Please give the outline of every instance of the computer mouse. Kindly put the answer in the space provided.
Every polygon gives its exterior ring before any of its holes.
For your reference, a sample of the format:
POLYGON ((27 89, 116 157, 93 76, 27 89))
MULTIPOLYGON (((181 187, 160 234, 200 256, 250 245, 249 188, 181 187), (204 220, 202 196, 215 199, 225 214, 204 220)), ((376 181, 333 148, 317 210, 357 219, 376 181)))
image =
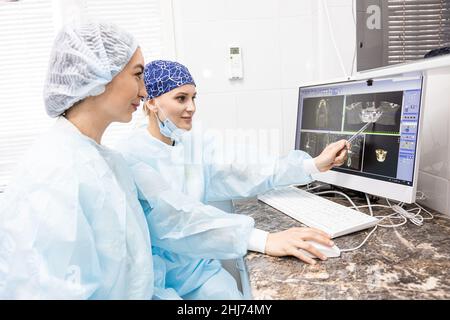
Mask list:
MULTIPOLYGON (((309 240, 305 242, 307 242, 314 246, 317 250, 324 254, 327 258, 339 257, 341 252, 339 248, 335 245, 331 247, 326 246, 321 244, 314 241, 309 240)), ((301 249, 300 249, 305 255, 311 258, 317 259, 320 257, 317 257, 305 250, 301 249)))

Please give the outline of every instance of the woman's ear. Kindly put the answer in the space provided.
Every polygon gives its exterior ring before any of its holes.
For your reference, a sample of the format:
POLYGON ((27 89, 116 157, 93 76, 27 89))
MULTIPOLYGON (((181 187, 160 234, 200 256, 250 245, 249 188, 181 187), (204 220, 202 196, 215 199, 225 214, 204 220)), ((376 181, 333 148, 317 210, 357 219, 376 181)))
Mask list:
POLYGON ((150 112, 152 112, 156 113, 157 111, 157 107, 156 107, 154 99, 150 99, 150 100, 145 101, 143 108, 146 114, 149 115, 150 115, 150 112))

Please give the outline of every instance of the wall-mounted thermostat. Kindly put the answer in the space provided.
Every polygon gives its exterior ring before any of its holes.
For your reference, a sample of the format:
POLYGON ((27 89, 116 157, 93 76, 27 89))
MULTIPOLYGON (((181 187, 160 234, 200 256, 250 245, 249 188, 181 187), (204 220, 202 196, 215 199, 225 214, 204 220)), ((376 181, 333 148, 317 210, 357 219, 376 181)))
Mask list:
POLYGON ((241 79, 243 78, 243 71, 242 52, 241 47, 237 46, 230 46, 229 49, 229 74, 230 72, 229 78, 230 80, 241 79))

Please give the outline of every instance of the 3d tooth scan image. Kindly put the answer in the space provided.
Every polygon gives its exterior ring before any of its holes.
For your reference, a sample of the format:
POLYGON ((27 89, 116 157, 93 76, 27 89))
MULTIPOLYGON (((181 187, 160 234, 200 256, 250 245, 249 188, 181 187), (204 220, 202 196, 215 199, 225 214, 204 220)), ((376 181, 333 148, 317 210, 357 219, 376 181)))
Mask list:
POLYGON ((377 149, 375 150, 376 154, 376 157, 378 162, 384 162, 386 158, 388 152, 385 150, 381 149, 377 149))
POLYGON ((378 120, 365 131, 368 132, 391 133, 399 133, 400 127, 402 101, 403 99, 403 92, 399 91, 400 92, 389 92, 366 94, 350 95, 346 97, 345 110, 344 131, 355 131, 362 127, 362 125, 373 118, 378 116, 378 120))
POLYGON ((344 96, 332 96, 328 97, 306 98, 303 103, 304 103, 302 119, 302 128, 307 129, 315 130, 338 131, 342 130, 342 121, 344 96))
POLYGON ((371 173, 395 178, 397 174, 398 160, 400 141, 400 136, 372 135, 366 135, 366 138, 363 163, 363 172, 367 172, 371 173))
POLYGON ((365 109, 361 109, 359 116, 362 122, 366 123, 369 122, 373 123, 374 122, 378 121, 378 120, 383 114, 383 112, 381 108, 376 108, 373 106, 365 109))

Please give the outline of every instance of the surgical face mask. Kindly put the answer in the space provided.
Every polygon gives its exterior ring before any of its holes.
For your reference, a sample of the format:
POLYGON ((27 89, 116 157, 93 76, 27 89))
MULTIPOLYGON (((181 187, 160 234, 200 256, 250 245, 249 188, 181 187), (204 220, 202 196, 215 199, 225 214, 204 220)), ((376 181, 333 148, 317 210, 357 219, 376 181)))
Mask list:
POLYGON ((186 131, 185 129, 178 128, 166 115, 163 110, 158 106, 160 105, 156 105, 158 109, 163 115, 165 119, 164 121, 161 121, 157 114, 156 115, 161 134, 171 139, 176 142, 179 142, 186 131))

